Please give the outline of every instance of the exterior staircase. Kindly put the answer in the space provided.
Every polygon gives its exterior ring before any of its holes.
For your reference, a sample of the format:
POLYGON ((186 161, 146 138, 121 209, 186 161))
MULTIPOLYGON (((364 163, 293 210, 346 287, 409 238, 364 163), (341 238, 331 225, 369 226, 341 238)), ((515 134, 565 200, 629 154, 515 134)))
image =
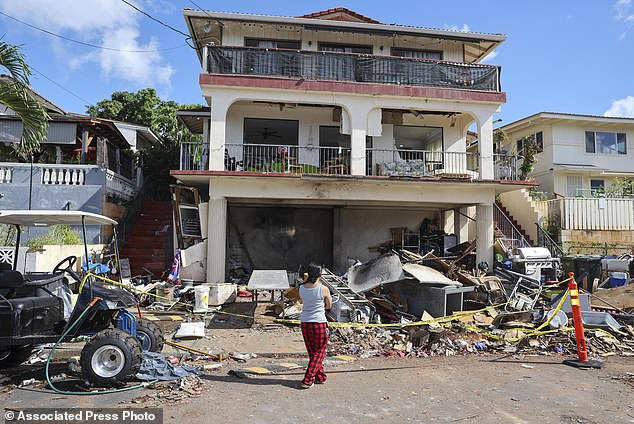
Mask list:
POLYGON ((516 238, 518 234, 506 234, 507 232, 512 233, 517 231, 524 239, 529 246, 536 246, 536 244, 521 225, 521 224, 517 222, 505 206, 498 202, 496 204, 500 213, 505 216, 507 221, 513 225, 508 227, 512 230, 508 231, 503 227, 507 227, 504 225, 499 225, 501 223, 498 223, 498 228, 509 238, 516 238))
POLYGON ((144 275, 148 274, 143 268, 147 269, 154 274, 154 278, 159 279, 161 275, 171 264, 173 255, 172 238, 173 233, 172 206, 170 201, 152 201, 146 200, 142 205, 140 213, 129 234, 121 253, 120 257, 129 259, 132 276, 139 275, 144 275))

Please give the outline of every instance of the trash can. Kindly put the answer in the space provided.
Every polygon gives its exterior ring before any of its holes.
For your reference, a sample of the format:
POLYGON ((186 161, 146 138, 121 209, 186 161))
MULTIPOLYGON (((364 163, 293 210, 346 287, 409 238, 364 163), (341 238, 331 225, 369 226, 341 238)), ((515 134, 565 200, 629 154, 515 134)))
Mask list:
POLYGON ((594 279, 600 279, 602 270, 601 261, 602 257, 598 255, 581 255, 574 258, 575 270, 575 277, 580 287, 589 292, 591 292, 594 279))

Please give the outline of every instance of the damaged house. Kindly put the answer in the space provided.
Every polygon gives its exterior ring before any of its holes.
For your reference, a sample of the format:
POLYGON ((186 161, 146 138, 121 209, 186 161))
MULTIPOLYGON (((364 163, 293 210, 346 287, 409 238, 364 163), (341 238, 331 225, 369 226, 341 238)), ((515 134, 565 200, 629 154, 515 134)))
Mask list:
POLYGON ((202 66, 199 81, 208 108, 178 112, 181 119, 193 132, 203 135, 203 143, 181 144, 181 168, 171 172, 181 185, 196 188, 200 196, 202 225, 206 237, 206 281, 223 282, 256 269, 297 270, 300 264, 316 260, 339 274, 345 272, 354 260, 367 261, 377 256, 378 246, 387 241, 419 252, 427 234, 446 231, 456 236, 440 246, 440 256, 448 245, 476 240, 477 262, 494 263, 495 195, 535 185, 517 178, 516 156, 493 154, 493 118, 507 98, 500 85, 500 67, 480 62, 507 38, 503 35, 476 33, 384 24, 342 7, 297 17, 284 17, 185 10, 184 15, 202 66), (477 130, 478 144, 469 144, 473 137, 470 128, 477 130))

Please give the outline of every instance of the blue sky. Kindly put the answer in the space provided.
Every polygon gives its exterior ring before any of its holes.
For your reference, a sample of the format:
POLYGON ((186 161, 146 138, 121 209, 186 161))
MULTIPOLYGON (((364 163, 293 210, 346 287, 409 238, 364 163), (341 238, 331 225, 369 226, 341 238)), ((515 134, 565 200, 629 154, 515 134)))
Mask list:
MULTIPOLYGON (((194 3, 207 10, 294 16, 338 6, 344 6, 383 22, 440 28, 462 28, 474 31, 506 34, 508 38, 488 62, 502 66, 502 83, 508 99, 499 116, 505 124, 540 111, 617 115, 634 117, 634 82, 632 78, 634 65, 634 0, 587 0, 479 1, 445 0, 441 2, 394 0, 388 2, 371 0, 306 2, 283 0, 252 1, 172 0, 130 0, 136 5, 162 21, 187 33, 182 8, 197 8, 194 3)), ((184 37, 150 20, 119 0, 0 0, 0 12, 73 39, 102 46, 127 50, 162 50, 149 53, 114 52, 82 46, 49 36, 0 15, 0 36, 9 43, 21 44, 30 64, 38 71, 76 95, 71 94, 36 72, 32 82, 35 89, 66 110, 83 113, 87 104, 93 104, 118 90, 136 90, 147 86, 156 88, 161 97, 184 103, 199 103, 203 101, 197 81, 200 66, 193 50, 185 45, 184 37)))

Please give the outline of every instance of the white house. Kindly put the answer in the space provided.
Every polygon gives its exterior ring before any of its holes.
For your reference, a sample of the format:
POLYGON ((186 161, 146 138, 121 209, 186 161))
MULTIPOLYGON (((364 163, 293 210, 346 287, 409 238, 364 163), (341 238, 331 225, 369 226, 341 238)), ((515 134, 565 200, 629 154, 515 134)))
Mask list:
POLYGON ((532 141, 537 145, 537 161, 530 176, 537 181, 550 200, 537 203, 546 221, 562 230, 562 243, 602 243, 619 244, 626 250, 626 245, 634 242, 634 201, 630 190, 623 190, 615 182, 616 177, 621 181, 634 180, 634 119, 561 113, 541 112, 500 127, 507 133, 509 140, 505 146, 495 146, 497 150, 521 155, 524 143, 532 141))
POLYGON ((180 169, 171 172, 183 184, 195 186, 209 198, 207 281, 225 281, 235 263, 246 261, 261 268, 294 270, 299 263, 316 260, 342 272, 350 259, 368 260, 377 255, 367 249, 390 239, 391 228, 407 228, 417 232, 422 222, 449 222, 448 229, 455 232, 460 243, 476 236, 468 234, 467 208, 474 207, 477 212, 477 260, 493 261, 494 220, 493 211, 496 194, 529 186, 526 181, 517 181, 510 157, 493 154, 493 118, 507 98, 500 85, 500 68, 479 62, 505 40, 505 35, 476 33, 386 24, 341 7, 297 17, 285 17, 187 10, 183 12, 202 66, 199 82, 209 108, 180 112, 181 119, 195 132, 203 133, 204 145, 182 145, 180 169), (478 131, 478 150, 467 150, 467 131, 473 123, 478 131))

